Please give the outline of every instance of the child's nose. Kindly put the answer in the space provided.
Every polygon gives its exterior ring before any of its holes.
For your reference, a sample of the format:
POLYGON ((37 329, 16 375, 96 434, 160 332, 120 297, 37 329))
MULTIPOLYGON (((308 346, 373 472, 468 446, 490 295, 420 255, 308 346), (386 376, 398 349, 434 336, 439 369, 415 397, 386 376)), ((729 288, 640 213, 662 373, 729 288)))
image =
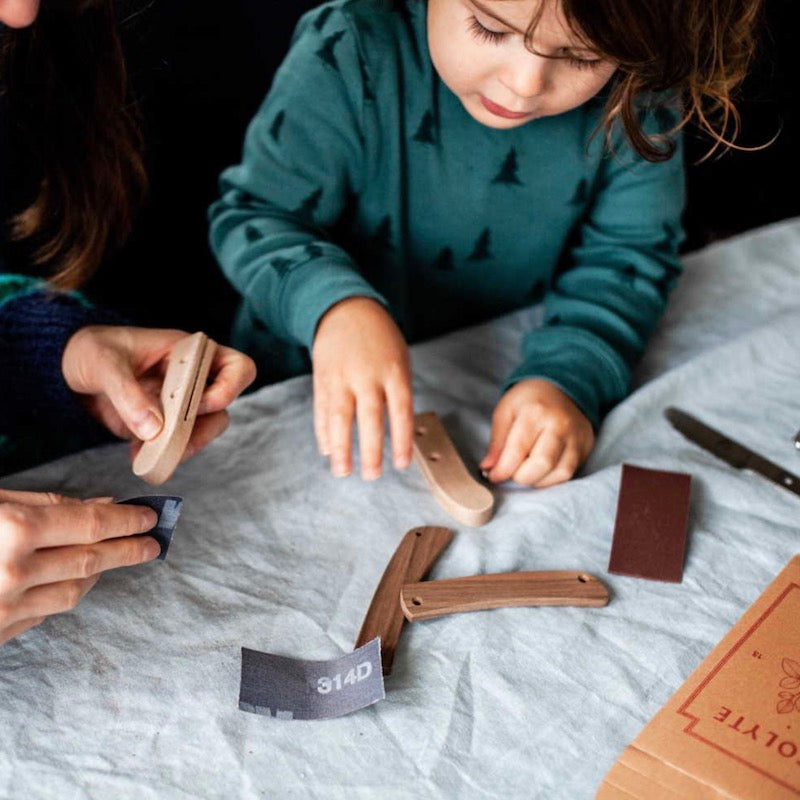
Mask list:
POLYGON ((502 81, 508 89, 521 98, 531 98, 543 94, 546 89, 549 60, 529 52, 507 65, 502 81))

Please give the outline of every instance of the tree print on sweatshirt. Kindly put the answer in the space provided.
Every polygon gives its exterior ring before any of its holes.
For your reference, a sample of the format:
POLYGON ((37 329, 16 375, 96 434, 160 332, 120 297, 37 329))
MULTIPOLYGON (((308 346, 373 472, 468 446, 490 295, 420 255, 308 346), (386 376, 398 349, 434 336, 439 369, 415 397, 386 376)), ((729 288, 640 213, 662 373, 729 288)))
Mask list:
POLYGON ((413 138, 414 141, 426 144, 436 144, 437 140, 436 131, 436 127, 434 117, 431 111, 426 111, 413 138))
POLYGON ((487 226, 481 233, 476 241, 472 252, 468 258, 469 261, 479 261, 491 259, 493 257, 490 251, 491 233, 487 226))
POLYGON ((509 151, 497 175, 493 180, 493 183, 517 185, 524 185, 518 176, 518 165, 516 149, 512 146, 509 151))
POLYGON ((274 269, 280 279, 283 279, 286 275, 293 267, 297 266, 297 262, 292 259, 281 256, 277 256, 269 262, 270 266, 274 269))
POLYGON ((324 255, 324 251, 321 245, 312 242, 305 245, 304 250, 309 259, 314 259, 322 257, 324 255))
POLYGON ((316 51, 316 55, 328 65, 339 72, 339 66, 334 51, 337 43, 345 35, 346 31, 342 30, 332 34, 325 38, 321 47, 316 51))
POLYGON ((304 200, 299 207, 292 212, 307 221, 313 221, 313 216, 319 204, 319 202, 322 196, 322 189, 318 188, 308 196, 304 200))
POLYGON ((248 223, 245 227, 245 237, 248 243, 254 243, 263 239, 264 237, 262 232, 252 223, 248 223))
POLYGON ((285 119, 285 111, 281 110, 275 117, 269 128, 269 133, 271 137, 276 143, 279 142, 281 129, 285 119))
POLYGON ((321 32, 334 9, 330 6, 329 6, 321 10, 314 22, 314 27, 316 30, 321 32))

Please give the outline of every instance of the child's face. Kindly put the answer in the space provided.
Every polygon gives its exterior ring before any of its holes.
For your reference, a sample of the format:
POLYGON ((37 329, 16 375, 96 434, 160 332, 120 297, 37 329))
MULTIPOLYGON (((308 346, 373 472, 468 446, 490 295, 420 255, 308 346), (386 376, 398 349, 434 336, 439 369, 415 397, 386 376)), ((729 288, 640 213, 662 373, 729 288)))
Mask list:
POLYGON ((569 29, 561 13, 560 3, 547 1, 531 43, 535 52, 562 58, 547 58, 527 50, 524 34, 543 0, 428 0, 428 44, 433 63, 441 79, 458 98, 473 118, 489 127, 505 129, 517 127, 540 117, 561 114, 580 105, 600 91, 615 71, 615 65, 601 58, 578 39, 569 29))
POLYGON ((39 0, 0 0, 0 22, 5 24, 12 28, 21 28, 30 25, 35 19, 38 13, 39 7, 39 0))

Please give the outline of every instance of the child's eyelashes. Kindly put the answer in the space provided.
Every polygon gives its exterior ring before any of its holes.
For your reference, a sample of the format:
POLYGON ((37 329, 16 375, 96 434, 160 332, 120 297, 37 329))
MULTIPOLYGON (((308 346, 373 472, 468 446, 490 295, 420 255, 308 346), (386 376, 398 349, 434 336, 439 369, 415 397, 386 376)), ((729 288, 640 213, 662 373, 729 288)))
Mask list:
POLYGON ((599 66, 603 61, 603 59, 595 58, 597 59, 583 59, 572 56, 566 57, 566 59, 570 65, 578 69, 593 69, 599 66))
MULTIPOLYGON (((485 26, 473 15, 470 19, 469 26, 470 31, 475 38, 479 41, 494 44, 499 44, 507 38, 510 34, 503 31, 497 31, 490 29, 485 26)), ((571 66, 578 69, 593 69, 600 65, 604 60, 600 58, 581 58, 571 55, 556 55, 552 58, 560 59, 567 62, 571 66)))
POLYGON ((495 44, 499 44, 508 34, 504 32, 495 31, 488 28, 481 24, 479 20, 473 15, 470 20, 469 28, 476 39, 483 42, 487 42, 495 44))

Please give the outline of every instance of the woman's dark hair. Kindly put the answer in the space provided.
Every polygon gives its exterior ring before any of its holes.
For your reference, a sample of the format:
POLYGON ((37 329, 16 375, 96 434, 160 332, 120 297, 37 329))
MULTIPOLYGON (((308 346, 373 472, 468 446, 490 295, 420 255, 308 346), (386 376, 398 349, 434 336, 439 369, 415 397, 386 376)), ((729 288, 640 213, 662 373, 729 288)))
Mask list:
MULTIPOLYGON (((679 120, 674 131, 693 121, 712 139, 709 155, 721 147, 734 147, 740 120, 733 98, 733 91, 743 80, 756 47, 756 31, 761 13, 761 0, 562 0, 563 13, 569 26, 591 48, 618 65, 617 73, 611 85, 603 122, 607 135, 616 121, 620 121, 632 145, 641 156, 652 161, 667 160, 675 149, 668 136, 651 136, 642 130, 643 99, 669 91, 679 103, 679 120)), ((538 14, 527 33, 530 42, 538 22, 538 14)))
POLYGON ((117 26, 113 0, 47 0, 34 24, 25 29, 4 31, 0 53, 0 81, 4 88, 10 124, 38 170, 39 186, 30 203, 8 222, 11 239, 29 242, 33 249, 33 262, 45 269, 51 281, 60 288, 75 288, 85 283, 98 267, 106 254, 125 241, 148 186, 143 159, 143 143, 137 112, 129 96, 127 76, 117 26))

